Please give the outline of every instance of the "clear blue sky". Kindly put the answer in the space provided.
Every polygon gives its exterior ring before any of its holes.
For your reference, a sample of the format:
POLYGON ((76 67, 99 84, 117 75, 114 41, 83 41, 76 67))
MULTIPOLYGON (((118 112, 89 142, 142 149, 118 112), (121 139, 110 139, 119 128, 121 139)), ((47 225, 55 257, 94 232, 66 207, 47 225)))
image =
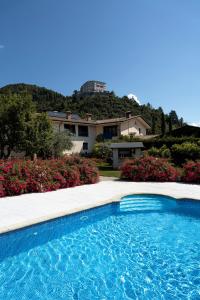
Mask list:
POLYGON ((22 82, 35 84, 55 90, 67 95, 71 94, 74 89, 78 89, 84 81, 94 79, 105 81, 109 89, 115 91, 117 95, 126 95, 133 92, 144 103, 150 102, 155 107, 162 106, 166 112, 174 109, 189 122, 200 122, 200 0, 78 0, 0 0, 0 86, 12 83, 22 82))

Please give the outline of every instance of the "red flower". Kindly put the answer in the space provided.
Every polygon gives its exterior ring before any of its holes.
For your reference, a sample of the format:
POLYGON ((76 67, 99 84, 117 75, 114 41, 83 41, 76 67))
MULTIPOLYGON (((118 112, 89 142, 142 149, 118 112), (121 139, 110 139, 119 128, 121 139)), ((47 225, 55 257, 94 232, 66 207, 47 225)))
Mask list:
POLYGON ((156 181, 160 182, 169 181, 176 181, 179 179, 180 175, 178 171, 171 165, 170 165, 168 161, 164 159, 160 159, 153 157, 145 157, 143 158, 139 158, 132 160, 125 161, 121 168, 121 178, 122 178, 134 181, 156 181))
POLYGON ((78 156, 68 156, 60 159, 40 160, 35 161, 25 160, 14 160, 10 161, 2 160, 0 162, 0 198, 9 195, 18 195, 23 193, 52 191, 60 188, 64 188, 76 186, 82 184, 94 183, 98 181, 99 175, 94 163, 88 159, 84 159, 78 156))

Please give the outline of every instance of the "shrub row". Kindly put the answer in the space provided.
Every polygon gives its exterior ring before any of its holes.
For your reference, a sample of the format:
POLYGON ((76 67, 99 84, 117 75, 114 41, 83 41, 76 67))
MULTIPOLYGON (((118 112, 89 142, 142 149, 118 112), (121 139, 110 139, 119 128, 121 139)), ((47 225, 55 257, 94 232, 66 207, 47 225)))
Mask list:
POLYGON ((183 164, 188 160, 192 160, 194 161, 200 159, 200 146, 199 144, 184 142, 186 143, 178 144, 174 144, 170 149, 165 145, 164 145, 160 148, 153 147, 148 150, 147 153, 148 155, 156 157, 169 158, 177 165, 181 166, 183 164))
POLYGON ((84 184, 97 183, 99 176, 98 171, 93 162, 87 159, 81 158, 77 156, 71 156, 67 157, 64 157, 60 159, 42 160, 33 161, 27 160, 0 161, 0 197, 15 195, 34 192, 44 192, 56 190, 62 188, 66 188, 84 184))
POLYGON ((179 181, 191 183, 200 183, 200 162, 188 162, 183 165, 182 169, 177 169, 172 165, 165 159, 161 158, 157 158, 148 156, 148 157, 141 158, 130 160, 125 161, 121 168, 121 178, 133 181, 142 181, 165 182, 172 182, 179 181))

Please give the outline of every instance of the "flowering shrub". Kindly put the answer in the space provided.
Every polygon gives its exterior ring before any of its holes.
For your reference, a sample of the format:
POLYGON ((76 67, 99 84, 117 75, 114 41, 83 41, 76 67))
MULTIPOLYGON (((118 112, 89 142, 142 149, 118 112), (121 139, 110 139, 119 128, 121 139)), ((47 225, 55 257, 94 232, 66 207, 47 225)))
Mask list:
POLYGON ((71 156, 58 159, 32 161, 28 160, 13 160, 9 161, 3 160, 0 161, 0 197, 15 195, 34 192, 44 192, 56 190, 62 188, 66 188, 84 184, 97 183, 99 176, 98 171, 93 162, 88 159, 81 158, 77 156, 71 156))
POLYGON ((183 165, 183 171, 182 180, 183 182, 194 183, 200 183, 200 161, 196 162, 192 161, 189 161, 183 165))
POLYGON ((128 179, 134 181, 156 181, 160 182, 169 181, 178 181, 179 179, 180 174, 179 173, 167 160, 148 156, 149 157, 139 158, 132 160, 125 161, 121 168, 121 178, 126 179, 128 179))

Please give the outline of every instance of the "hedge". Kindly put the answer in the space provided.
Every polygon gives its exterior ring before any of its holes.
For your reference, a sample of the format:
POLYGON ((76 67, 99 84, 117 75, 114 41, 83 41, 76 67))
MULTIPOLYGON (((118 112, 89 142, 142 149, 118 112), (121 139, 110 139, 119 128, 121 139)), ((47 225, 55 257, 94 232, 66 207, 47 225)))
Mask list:
POLYGON ((35 161, 25 160, 0 160, 0 197, 16 195, 35 192, 44 192, 56 190, 62 188, 74 187, 79 185, 96 183, 99 178, 99 173, 94 163, 88 159, 81 158, 77 156, 68 156, 60 159, 40 160, 35 161))
POLYGON ((121 178, 123 179, 127 179, 133 181, 153 181, 160 182, 175 181, 179 181, 180 179, 180 175, 179 171, 170 164, 167 160, 159 158, 152 157, 148 156, 150 157, 138 158, 133 160, 129 160, 125 161, 123 165, 121 167, 121 178))
POLYGON ((192 183, 196 183, 200 184, 200 161, 195 162, 193 161, 189 161, 183 165, 183 171, 182 180, 183 182, 192 183))

